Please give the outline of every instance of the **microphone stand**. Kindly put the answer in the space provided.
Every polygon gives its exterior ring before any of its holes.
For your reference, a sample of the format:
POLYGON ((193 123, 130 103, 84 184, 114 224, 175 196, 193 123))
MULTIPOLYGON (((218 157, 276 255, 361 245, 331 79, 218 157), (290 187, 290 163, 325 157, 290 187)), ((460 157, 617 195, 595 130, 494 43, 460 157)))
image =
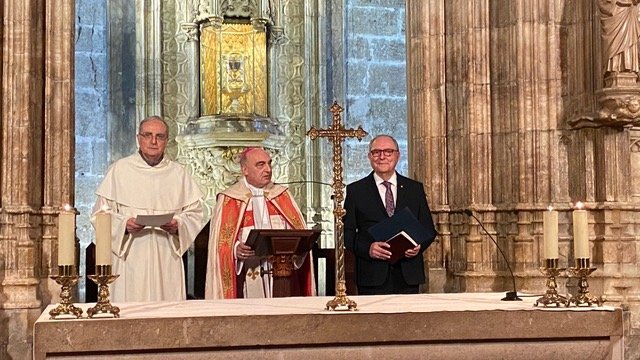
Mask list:
POLYGON ((467 215, 475 219, 484 231, 494 243, 505 261, 511 276, 513 288, 513 291, 507 291, 505 297, 501 301, 522 301, 522 299, 518 297, 516 287, 515 277, 508 260, 506 256, 503 251, 494 238, 487 230, 481 221, 475 216, 471 210, 465 208, 464 213, 467 215))

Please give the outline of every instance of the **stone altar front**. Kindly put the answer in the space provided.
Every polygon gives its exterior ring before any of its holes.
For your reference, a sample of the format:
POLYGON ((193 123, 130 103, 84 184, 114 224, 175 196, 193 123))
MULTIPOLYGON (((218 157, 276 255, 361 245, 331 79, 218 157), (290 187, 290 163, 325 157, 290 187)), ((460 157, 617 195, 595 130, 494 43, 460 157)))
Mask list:
MULTIPOLYGON (((303 358, 355 359, 370 358, 490 359, 505 358, 550 359, 623 359, 623 339, 622 310, 614 307, 568 308, 537 308, 532 305, 536 297, 525 297, 523 302, 501 302, 502 293, 451 293, 390 296, 352 296, 358 304, 358 311, 337 312, 323 310, 330 297, 255 299, 116 304, 121 307, 121 318, 114 319, 49 320, 50 304, 37 321, 34 328, 34 359, 124 358, 129 359, 207 359, 222 358, 226 360, 256 358, 298 359, 303 358)), ((93 304, 80 304, 85 311, 93 304)))

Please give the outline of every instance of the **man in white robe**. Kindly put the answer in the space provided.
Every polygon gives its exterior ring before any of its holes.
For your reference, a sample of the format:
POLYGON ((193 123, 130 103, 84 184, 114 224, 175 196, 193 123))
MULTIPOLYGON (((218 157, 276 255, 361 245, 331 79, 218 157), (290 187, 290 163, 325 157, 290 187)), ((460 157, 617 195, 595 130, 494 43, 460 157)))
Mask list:
POLYGON ((168 138, 168 125, 159 117, 151 117, 141 121, 138 134, 139 152, 114 163, 109 169, 103 181, 96 191, 97 200, 93 209, 92 222, 95 227, 95 212, 106 211, 112 215, 112 273, 120 275, 111 286, 111 300, 115 302, 148 301, 173 301, 186 299, 186 292, 182 256, 193 242, 203 225, 202 193, 193 179, 183 166, 166 158, 164 152, 168 138), (159 227, 144 226, 136 222, 137 215, 157 215, 174 213, 171 221, 159 227))

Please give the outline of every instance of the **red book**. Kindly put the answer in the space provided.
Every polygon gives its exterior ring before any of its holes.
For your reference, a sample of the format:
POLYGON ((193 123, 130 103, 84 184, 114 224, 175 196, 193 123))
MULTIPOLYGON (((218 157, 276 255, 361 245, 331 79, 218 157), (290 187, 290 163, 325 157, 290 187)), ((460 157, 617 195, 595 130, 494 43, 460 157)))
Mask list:
POLYGON ((404 257, 405 251, 413 248, 418 245, 414 239, 404 231, 401 231, 395 235, 385 242, 390 245, 389 252, 390 250, 392 254, 388 260, 392 265, 404 257))
POLYGON ((392 255, 389 261, 394 263, 403 258, 406 250, 414 247, 419 243, 423 250, 430 245, 437 235, 434 229, 427 230, 416 218, 407 206, 401 210, 397 209, 394 215, 368 228, 368 232, 371 234, 375 241, 384 241, 390 243, 392 255), (401 244, 395 245, 397 243, 401 244))

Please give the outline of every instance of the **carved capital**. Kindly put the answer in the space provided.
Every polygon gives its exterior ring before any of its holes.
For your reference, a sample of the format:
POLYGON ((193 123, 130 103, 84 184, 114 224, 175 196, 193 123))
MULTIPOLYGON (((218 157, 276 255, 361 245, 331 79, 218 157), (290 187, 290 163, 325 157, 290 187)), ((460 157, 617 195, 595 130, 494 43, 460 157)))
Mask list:
POLYGON ((270 28, 270 32, 269 41, 270 45, 280 45, 285 43, 287 39, 285 35, 284 28, 280 26, 271 26, 270 28))
POLYGON ((192 16, 191 20, 180 24, 181 28, 187 37, 187 41, 199 41, 201 26, 205 25, 209 25, 215 28, 220 28, 223 21, 222 17, 212 12, 207 5, 200 3, 196 8, 192 10, 192 16))
POLYGON ((189 22, 185 22, 180 25, 183 31, 187 37, 187 41, 199 41, 199 26, 197 23, 189 22))

